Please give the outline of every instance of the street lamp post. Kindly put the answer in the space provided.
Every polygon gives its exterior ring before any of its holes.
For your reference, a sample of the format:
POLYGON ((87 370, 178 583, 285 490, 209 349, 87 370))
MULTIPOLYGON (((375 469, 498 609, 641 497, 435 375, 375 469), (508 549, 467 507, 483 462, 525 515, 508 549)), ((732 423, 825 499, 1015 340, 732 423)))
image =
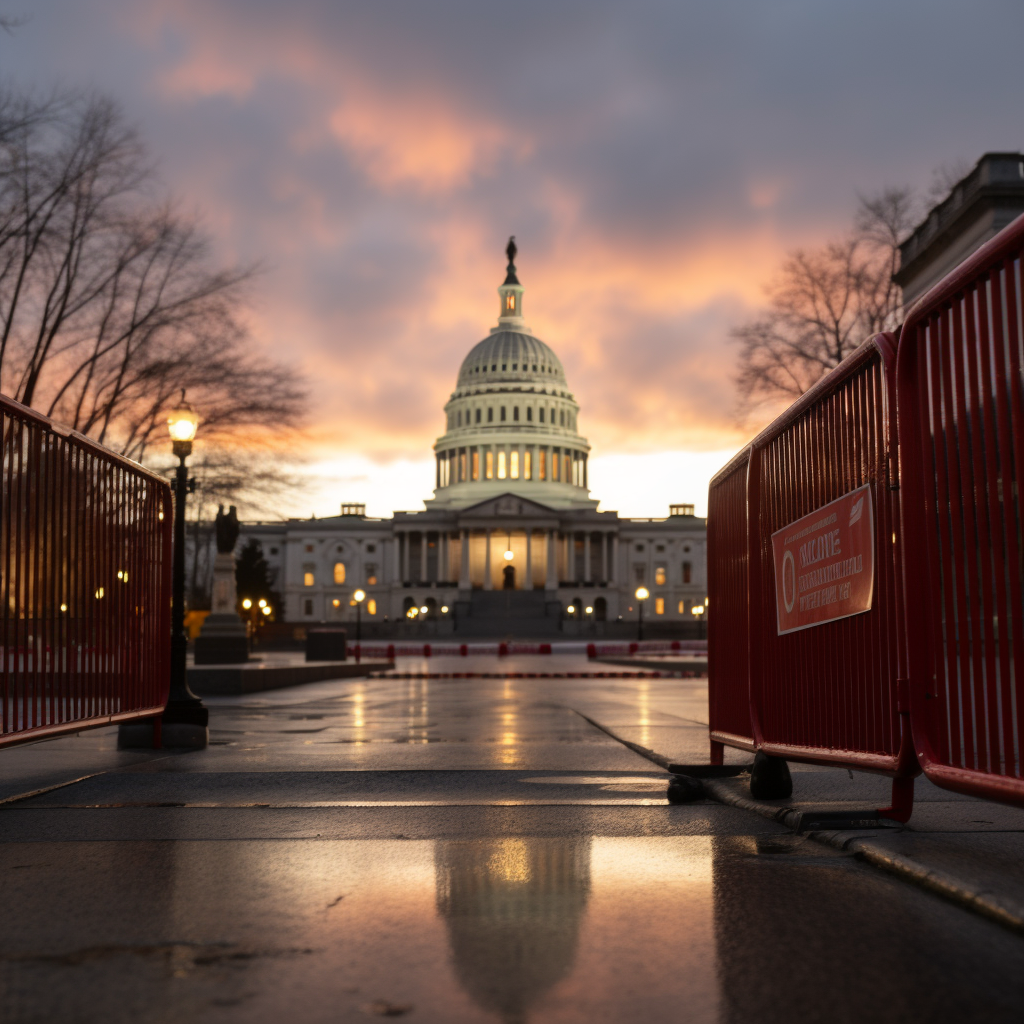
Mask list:
POLYGON ((649 596, 649 590, 645 587, 641 586, 634 592, 638 603, 638 633, 637 637, 638 641, 643 641, 643 612, 644 602, 649 596))
POLYGON ((198 421, 196 415, 185 401, 183 389, 181 406, 168 417, 168 428, 173 442, 173 453, 180 459, 175 471, 172 564, 172 595, 170 677, 169 697, 162 718, 162 746, 205 748, 208 742, 208 710, 188 686, 186 673, 187 637, 184 626, 185 547, 185 506, 188 493, 194 489, 194 481, 189 480, 186 459, 191 454, 198 421))
POLYGON ((361 589, 357 589, 352 596, 356 606, 356 614, 357 618, 356 627, 356 642, 358 646, 361 642, 361 606, 366 597, 366 593, 361 589))
POLYGON ((691 612, 698 622, 698 637, 704 640, 703 617, 705 610, 705 605, 695 605, 691 608, 691 612))

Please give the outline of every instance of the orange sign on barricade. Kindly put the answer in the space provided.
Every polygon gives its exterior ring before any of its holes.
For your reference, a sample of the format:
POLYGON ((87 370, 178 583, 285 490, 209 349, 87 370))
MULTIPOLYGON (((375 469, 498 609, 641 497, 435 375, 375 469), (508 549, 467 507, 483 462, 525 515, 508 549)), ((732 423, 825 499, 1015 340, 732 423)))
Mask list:
POLYGON ((874 587, 874 519, 870 485, 863 485, 775 532, 771 537, 774 556, 778 635, 782 635, 862 613, 871 610, 874 587))

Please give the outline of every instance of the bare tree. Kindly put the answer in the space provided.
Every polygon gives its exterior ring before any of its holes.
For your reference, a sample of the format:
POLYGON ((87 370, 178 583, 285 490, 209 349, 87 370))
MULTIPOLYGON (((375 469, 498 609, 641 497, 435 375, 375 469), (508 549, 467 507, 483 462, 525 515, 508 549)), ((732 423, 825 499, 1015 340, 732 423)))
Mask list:
POLYGON ((861 198, 853 230, 844 238, 812 251, 798 250, 788 255, 776 280, 767 288, 768 305, 764 315, 732 331, 740 346, 736 381, 743 419, 761 406, 797 398, 871 335, 895 326, 901 318, 901 293, 891 279, 900 259, 898 245, 914 223, 915 205, 909 189, 889 189, 874 197, 861 198))
POLYGON ((225 465, 234 461, 236 489, 253 486, 253 453, 300 423, 306 397, 302 382, 292 370, 257 355, 250 348, 241 315, 254 268, 216 268, 201 227, 161 196, 142 141, 109 100, 71 95, 38 102, 0 92, 0 389, 141 462, 147 457, 183 387, 202 420, 205 446, 225 465))

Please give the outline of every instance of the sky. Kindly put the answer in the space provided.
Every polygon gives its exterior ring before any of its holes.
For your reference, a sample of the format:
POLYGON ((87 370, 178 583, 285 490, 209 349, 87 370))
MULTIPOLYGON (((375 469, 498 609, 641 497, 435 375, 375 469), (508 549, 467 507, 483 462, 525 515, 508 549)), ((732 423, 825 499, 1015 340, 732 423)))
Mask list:
POLYGON ((579 430, 591 440, 591 489, 604 508, 633 516, 665 516, 669 501, 706 506, 707 480, 761 424, 739 421, 732 379, 737 351, 729 330, 754 316, 786 251, 819 244, 847 230, 859 196, 904 183, 926 189, 937 166, 974 162, 985 151, 1024 148, 1018 66, 1024 7, 1018 0, 731 0, 490 2, 286 0, 0 0, 0 13, 26 17, 13 36, 0 36, 0 81, 20 88, 86 88, 115 97, 146 138, 163 182, 210 231, 219 260, 263 265, 249 317, 254 346, 303 370, 312 387, 304 484, 280 499, 281 513, 331 515, 342 501, 365 501, 371 514, 418 508, 433 488, 433 445, 463 356, 494 326, 507 237, 515 233, 527 324, 558 353, 581 409, 579 430))

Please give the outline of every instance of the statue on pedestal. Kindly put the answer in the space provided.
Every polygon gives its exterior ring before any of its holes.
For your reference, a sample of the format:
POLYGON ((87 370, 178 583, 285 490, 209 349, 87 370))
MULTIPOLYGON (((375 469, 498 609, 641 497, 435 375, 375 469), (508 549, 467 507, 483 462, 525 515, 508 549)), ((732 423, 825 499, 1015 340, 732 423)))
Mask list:
POLYGON ((239 535, 239 526, 236 507, 232 505, 227 512, 219 505, 215 523, 215 532, 217 551, 214 568, 212 607, 195 642, 195 664, 221 664, 245 662, 249 659, 248 640, 245 626, 238 614, 234 551, 239 535))

